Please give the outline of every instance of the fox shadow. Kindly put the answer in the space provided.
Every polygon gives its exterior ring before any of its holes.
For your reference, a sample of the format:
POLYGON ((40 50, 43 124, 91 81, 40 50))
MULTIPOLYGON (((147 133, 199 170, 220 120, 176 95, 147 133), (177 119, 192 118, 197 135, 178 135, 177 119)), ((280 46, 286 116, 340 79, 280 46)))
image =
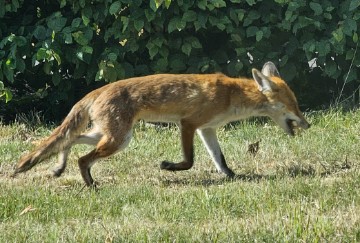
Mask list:
POLYGON ((272 181, 287 178, 293 178, 293 179, 301 177, 312 178, 318 177, 321 178, 325 178, 341 172, 347 171, 353 168, 354 166, 347 163, 319 172, 313 167, 306 167, 304 168, 296 166, 292 166, 288 167, 286 171, 282 173, 269 175, 269 174, 250 173, 242 174, 237 174, 233 177, 209 178, 203 178, 197 179, 185 177, 181 178, 162 179, 162 184, 166 186, 175 185, 182 185, 205 186, 203 187, 210 186, 223 185, 228 183, 240 181, 244 182, 257 183, 264 180, 268 181, 272 181))
POLYGON ((252 182, 258 182, 262 180, 274 180, 279 177, 275 175, 248 174, 238 174, 233 177, 229 178, 230 177, 214 178, 202 178, 198 179, 190 178, 170 178, 172 179, 167 178, 162 180, 162 184, 165 186, 176 185, 181 185, 188 186, 186 185, 199 186, 205 186, 203 187, 210 186, 223 185, 229 183, 237 181, 252 182))

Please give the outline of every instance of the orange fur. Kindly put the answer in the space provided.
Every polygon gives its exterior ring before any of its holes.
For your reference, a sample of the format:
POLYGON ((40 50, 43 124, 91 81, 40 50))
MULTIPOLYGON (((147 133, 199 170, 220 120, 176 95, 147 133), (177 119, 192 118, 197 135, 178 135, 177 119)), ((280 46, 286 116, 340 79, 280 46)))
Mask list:
POLYGON ((56 128, 50 136, 29 154, 22 157, 18 163, 15 173, 26 171, 39 162, 59 152, 59 166, 54 172, 58 177, 64 171, 69 151, 72 145, 79 143, 95 145, 94 150, 82 157, 78 161, 81 174, 86 184, 90 187, 94 182, 90 173, 91 166, 98 159, 109 156, 125 148, 131 139, 132 127, 139 120, 166 122, 176 122, 180 127, 184 160, 179 163, 163 161, 160 168, 170 170, 183 170, 191 168, 194 161, 193 140, 195 131, 198 131, 218 170, 229 176, 235 175, 227 166, 217 141, 215 129, 229 122, 253 116, 269 116, 273 119, 289 134, 293 134, 293 122, 306 129, 309 125, 299 110, 295 96, 286 84, 279 76, 275 66, 271 63, 266 63, 262 72, 253 69, 253 79, 241 78, 231 78, 221 74, 160 74, 127 79, 109 84, 91 92, 76 104, 60 126, 56 128), (82 134, 91 120, 92 130, 82 134))

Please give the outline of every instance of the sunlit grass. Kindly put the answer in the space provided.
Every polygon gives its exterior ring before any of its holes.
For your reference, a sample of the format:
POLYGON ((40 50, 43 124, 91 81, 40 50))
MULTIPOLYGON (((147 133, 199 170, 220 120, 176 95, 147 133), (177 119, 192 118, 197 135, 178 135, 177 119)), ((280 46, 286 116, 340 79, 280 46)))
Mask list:
POLYGON ((232 181, 215 172, 215 168, 198 137, 195 141, 195 164, 192 170, 174 173, 160 170, 159 164, 163 159, 179 161, 181 157, 179 130, 175 127, 165 128, 142 124, 136 127, 133 140, 125 151, 93 165, 93 177, 101 184, 97 193, 84 188, 76 162, 77 158, 91 149, 87 146, 75 146, 71 154, 69 164, 63 176, 57 179, 51 177, 51 170, 56 161, 55 157, 37 166, 27 173, 11 178, 13 167, 20 155, 34 147, 34 143, 50 133, 47 126, 27 126, 19 123, 8 126, 0 125, 0 242, 7 242, 161 242, 239 242, 243 241, 290 242, 356 242, 360 240, 360 194, 359 149, 360 111, 344 112, 335 110, 308 114, 307 117, 313 127, 294 138, 289 137, 271 122, 247 121, 219 129, 218 134, 220 143, 229 166, 239 175, 232 181), (260 148, 255 157, 247 153, 248 145, 260 140, 260 148))

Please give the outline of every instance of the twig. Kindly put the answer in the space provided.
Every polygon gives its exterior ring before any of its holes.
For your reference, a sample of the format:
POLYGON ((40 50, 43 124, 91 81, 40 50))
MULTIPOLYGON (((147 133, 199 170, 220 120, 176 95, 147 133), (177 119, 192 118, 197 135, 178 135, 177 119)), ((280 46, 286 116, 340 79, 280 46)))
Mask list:
POLYGON ((346 76, 342 87, 340 92, 339 96, 336 101, 336 104, 339 104, 340 102, 340 100, 343 94, 344 88, 346 84, 348 78, 354 62, 355 58, 357 53, 358 45, 359 42, 357 42, 355 49, 355 50, 350 66, 346 76))
POLYGON ((75 196, 76 197, 83 191, 86 186, 87 185, 84 185, 75 196))

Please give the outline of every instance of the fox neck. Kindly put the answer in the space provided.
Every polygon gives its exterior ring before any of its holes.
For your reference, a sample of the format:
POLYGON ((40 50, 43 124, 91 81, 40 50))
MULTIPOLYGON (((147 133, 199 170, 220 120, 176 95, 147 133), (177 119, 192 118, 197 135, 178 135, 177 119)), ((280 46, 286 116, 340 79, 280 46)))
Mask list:
POLYGON ((241 118, 246 118, 254 116, 268 116, 267 112, 269 104, 267 97, 259 90, 257 84, 252 80, 241 80, 237 83, 236 87, 232 88, 231 102, 231 106, 237 116, 241 116, 241 118))

